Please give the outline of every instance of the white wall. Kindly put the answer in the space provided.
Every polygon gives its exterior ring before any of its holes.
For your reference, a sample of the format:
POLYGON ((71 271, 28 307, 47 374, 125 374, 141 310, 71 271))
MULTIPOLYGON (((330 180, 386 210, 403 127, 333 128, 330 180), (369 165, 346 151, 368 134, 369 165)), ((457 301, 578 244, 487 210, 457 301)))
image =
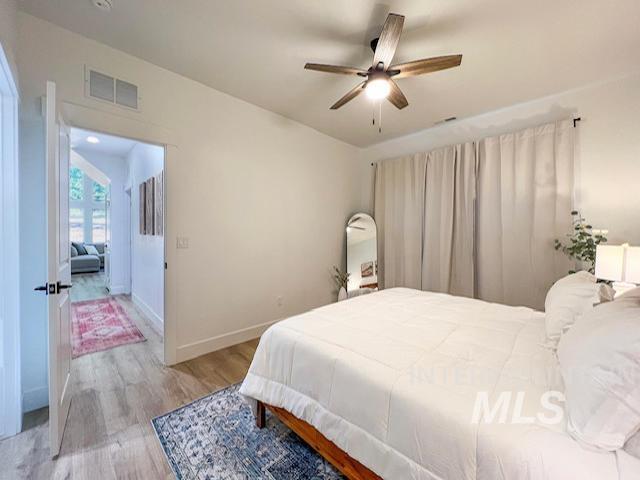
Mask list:
POLYGON ((154 177, 164 169, 164 151, 162 147, 138 143, 133 148, 127 157, 128 169, 128 184, 131 188, 131 215, 132 241, 131 272, 131 292, 133 301, 141 308, 158 329, 162 331, 164 319, 164 237, 155 235, 140 235, 139 230, 139 214, 140 210, 139 185, 148 179, 154 177))
POLYGON ((440 126, 370 147, 363 151, 363 162, 370 162, 433 149, 438 147, 512 131, 566 117, 582 117, 577 128, 576 205, 591 224, 599 228, 609 229, 609 243, 620 243, 626 241, 640 246, 640 197, 638 186, 640 175, 640 73, 581 88, 440 126))
POLYGON ((111 237, 110 248, 111 252, 110 259, 111 294, 121 294, 130 292, 130 232, 129 228, 130 216, 129 196, 124 192, 128 177, 128 164, 125 158, 85 149, 76 149, 76 152, 105 175, 110 180, 111 198, 110 221, 111 237))
POLYGON ((34 287, 42 285, 47 281, 46 256, 46 201, 44 159, 44 125, 42 117, 23 119, 20 124, 20 160, 19 181, 20 195, 19 201, 20 223, 20 296, 21 322, 21 356, 23 407, 25 412, 48 405, 47 370, 47 305, 46 296, 40 292, 33 291, 34 287))
MULTIPOLYGON (((167 238, 167 247, 176 260, 167 267, 179 323, 174 331, 179 361, 260 334, 268 323, 334 300, 330 266, 344 264, 344 225, 351 214, 365 207, 360 186, 362 167, 358 159, 359 150, 305 126, 20 12, 18 64, 23 94, 22 116, 31 122, 38 117, 38 98, 44 93, 46 80, 56 81, 60 100, 93 108, 129 122, 147 122, 171 132, 178 145, 167 166, 167 201, 174 215, 167 215, 168 228, 189 239, 189 249, 176 250, 176 238, 167 238), (141 112, 137 113, 88 99, 84 95, 83 66, 88 65, 140 85, 141 112)), ((44 244, 40 236, 40 245, 34 245, 25 261, 44 266, 44 244)), ((43 327, 27 341, 43 343, 47 333, 43 327)), ((44 189, 44 180, 33 180, 30 191, 37 195, 44 189)), ((29 158, 34 168, 44 172, 44 157, 29 158)), ((24 131, 36 143, 44 142, 41 131, 24 131)), ((40 349, 32 360, 42 365, 47 349, 40 349)), ((44 324, 43 316, 31 321, 44 324)))

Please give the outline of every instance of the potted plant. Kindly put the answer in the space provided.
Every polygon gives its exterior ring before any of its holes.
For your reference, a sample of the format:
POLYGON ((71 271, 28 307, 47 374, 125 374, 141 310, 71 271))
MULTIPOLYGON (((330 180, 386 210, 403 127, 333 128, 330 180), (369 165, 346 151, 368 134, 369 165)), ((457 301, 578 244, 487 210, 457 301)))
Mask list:
MULTIPOLYGON (((590 273, 595 273, 595 265, 596 249, 599 244, 607 242, 607 239, 601 231, 594 232, 592 226, 582 217, 578 211, 572 211, 571 214, 573 218, 573 229, 571 233, 567 234, 568 242, 564 243, 556 238, 554 246, 555 250, 562 252, 572 259, 586 267, 590 273)), ((574 269, 568 273, 575 273, 574 269)))
POLYGON ((350 273, 343 271, 336 266, 333 266, 332 276, 336 284, 338 291, 338 302, 347 298, 347 286, 350 273))

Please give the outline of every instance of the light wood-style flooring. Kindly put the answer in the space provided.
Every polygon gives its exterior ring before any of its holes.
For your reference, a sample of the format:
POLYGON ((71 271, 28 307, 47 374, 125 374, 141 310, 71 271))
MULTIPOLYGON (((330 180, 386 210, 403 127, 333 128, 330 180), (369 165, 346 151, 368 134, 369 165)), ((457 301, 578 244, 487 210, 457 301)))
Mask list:
MULTIPOLYGON (((174 478, 150 423, 151 419, 212 392, 241 381, 244 377, 257 346, 257 340, 248 342, 170 367, 163 366, 160 360, 162 353, 162 339, 151 327, 127 296, 116 296, 118 300, 145 336, 148 341, 83 356, 73 361, 74 394, 60 455, 55 461, 50 458, 48 440, 48 413, 46 408, 25 415, 23 433, 0 442, 0 479, 157 479, 174 478)), ((73 299, 77 301, 104 296, 107 291, 100 291, 100 276, 74 276, 73 299)))

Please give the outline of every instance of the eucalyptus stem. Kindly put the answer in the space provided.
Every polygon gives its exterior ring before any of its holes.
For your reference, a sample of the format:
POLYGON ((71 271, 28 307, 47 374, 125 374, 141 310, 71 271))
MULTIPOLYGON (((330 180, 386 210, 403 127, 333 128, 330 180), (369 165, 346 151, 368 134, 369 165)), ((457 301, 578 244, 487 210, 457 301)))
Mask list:
MULTIPOLYGON (((593 233, 593 228, 578 211, 571 211, 573 228, 572 232, 566 235, 568 241, 564 243, 555 238, 554 249, 560 251, 572 259, 587 264, 589 272, 595 273, 595 265, 596 249, 599 244, 607 242, 607 238, 601 233, 593 233)), ((576 273, 573 270, 568 273, 576 273)))
POLYGON ((336 266, 333 266, 332 277, 336 284, 338 289, 343 288, 347 289, 348 280, 350 275, 350 273, 343 271, 336 266))

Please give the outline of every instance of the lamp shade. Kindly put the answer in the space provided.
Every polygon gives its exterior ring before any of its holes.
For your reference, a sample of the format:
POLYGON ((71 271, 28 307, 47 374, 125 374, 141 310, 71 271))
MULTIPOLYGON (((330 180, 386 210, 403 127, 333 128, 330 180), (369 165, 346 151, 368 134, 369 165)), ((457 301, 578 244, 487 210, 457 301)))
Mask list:
POLYGON ((600 279, 614 281, 623 281, 624 266, 625 247, 621 245, 620 246, 604 245, 598 245, 596 249, 595 276, 600 279))
POLYGON ((640 247, 627 247, 626 250, 625 269, 623 281, 630 283, 640 284, 640 247))

